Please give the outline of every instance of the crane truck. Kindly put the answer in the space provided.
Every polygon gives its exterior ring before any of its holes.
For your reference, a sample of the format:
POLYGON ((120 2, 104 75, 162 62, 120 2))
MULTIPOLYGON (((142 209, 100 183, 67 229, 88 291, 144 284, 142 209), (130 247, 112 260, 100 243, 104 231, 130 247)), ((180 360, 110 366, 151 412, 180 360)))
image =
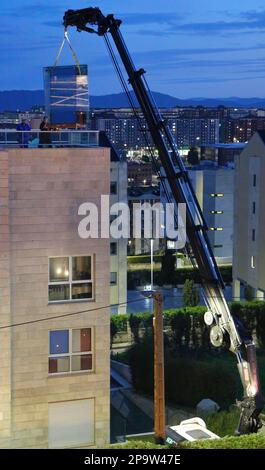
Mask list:
MULTIPOLYGON (((204 317, 205 323, 210 327, 210 340, 213 346, 219 347, 224 343, 228 344, 230 351, 236 355, 238 369, 243 387, 243 399, 237 402, 241 410, 240 417, 236 433, 239 435, 257 432, 262 425, 260 415, 263 405, 263 400, 259 380, 255 345, 252 337, 246 330, 239 319, 232 315, 224 295, 224 284, 208 238, 208 228, 187 171, 170 130, 155 104, 145 78, 145 70, 136 68, 124 41, 120 28, 122 21, 115 18, 113 14, 104 15, 99 8, 95 7, 66 11, 63 20, 65 31, 69 27, 76 27, 78 32, 83 31, 103 37, 110 51, 114 64, 117 69, 117 60, 110 45, 109 37, 111 37, 126 72, 128 81, 134 92, 147 125, 155 147, 158 151, 163 170, 172 194, 176 209, 179 203, 186 204, 186 219, 187 245, 189 253, 199 270, 207 309, 204 317)), ((126 89, 127 82, 120 77, 126 89)))

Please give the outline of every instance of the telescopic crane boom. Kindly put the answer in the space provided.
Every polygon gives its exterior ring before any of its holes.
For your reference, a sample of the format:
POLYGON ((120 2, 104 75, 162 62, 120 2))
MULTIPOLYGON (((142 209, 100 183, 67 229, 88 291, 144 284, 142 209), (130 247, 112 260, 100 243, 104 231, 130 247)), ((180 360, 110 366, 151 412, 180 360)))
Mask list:
POLYGON ((188 175, 170 130, 154 103, 144 78, 145 70, 136 68, 129 53, 120 30, 121 20, 115 18, 112 14, 105 16, 100 9, 91 7, 79 10, 67 10, 64 16, 64 27, 75 26, 79 32, 84 31, 102 36, 106 38, 108 33, 111 35, 128 76, 128 80, 134 91, 146 121, 155 146, 158 150, 163 169, 172 193, 177 212, 177 204, 182 203, 186 204, 186 227, 188 241, 200 272, 205 300, 208 310, 205 315, 205 322, 210 328, 210 342, 217 347, 221 346, 224 341, 229 341, 229 348, 236 356, 240 375, 244 391, 244 396, 242 401, 238 403, 241 409, 240 419, 237 430, 237 434, 245 434, 258 431, 261 426, 259 416, 263 406, 263 402, 258 375, 255 345, 252 338, 246 331, 239 320, 233 317, 224 296, 224 285, 215 259, 210 244, 207 232, 208 229, 188 175))

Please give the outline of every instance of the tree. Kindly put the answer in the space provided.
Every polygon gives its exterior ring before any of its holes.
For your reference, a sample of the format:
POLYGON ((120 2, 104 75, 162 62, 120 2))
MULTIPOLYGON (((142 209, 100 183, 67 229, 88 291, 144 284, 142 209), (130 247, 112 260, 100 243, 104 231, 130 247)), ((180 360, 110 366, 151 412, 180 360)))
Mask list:
POLYGON ((117 327, 116 323, 115 323, 111 321, 110 326, 110 335, 111 339, 110 337, 111 349, 112 347, 114 338, 118 331, 118 327, 117 327))
POLYGON ((191 147, 190 151, 189 149, 187 160, 188 158, 188 163, 191 165, 197 165, 199 162, 199 155, 198 151, 196 147, 191 147))
POLYGON ((254 296, 252 287, 248 285, 246 285, 244 289, 244 296, 246 301, 252 301, 254 300, 254 296))
POLYGON ((175 264, 175 258, 173 254, 173 251, 171 250, 166 249, 165 253, 162 259, 161 266, 161 285, 167 284, 171 284, 174 282, 175 264))
POLYGON ((140 322, 141 322, 140 318, 135 315, 131 314, 129 318, 129 322, 130 328, 134 338, 134 341, 135 343, 139 343, 139 332, 140 322))
POLYGON ((186 280, 183 287, 183 302, 185 306, 190 307, 194 307, 198 305, 200 299, 199 292, 197 288, 195 288, 194 281, 189 279, 186 279, 186 280))

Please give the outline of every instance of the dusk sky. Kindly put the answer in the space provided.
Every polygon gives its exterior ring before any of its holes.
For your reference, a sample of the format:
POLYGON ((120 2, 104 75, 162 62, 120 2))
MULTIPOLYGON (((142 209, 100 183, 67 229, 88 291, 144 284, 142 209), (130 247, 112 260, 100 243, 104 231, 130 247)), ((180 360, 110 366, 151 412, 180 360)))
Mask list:
MULTIPOLYGON (((82 8, 90 6, 99 6, 105 14, 112 13, 123 20, 122 30, 125 40, 137 66, 147 69, 147 80, 151 89, 181 98, 200 97, 222 97, 237 96, 244 97, 265 97, 265 5, 261 0, 199 0, 135 0, 131 2, 120 0, 68 0, 60 1, 1 0, 0 10, 2 23, 0 31, 1 43, 0 55, 1 59, 0 90, 21 89, 39 89, 43 87, 42 68, 53 64, 63 36, 62 18, 65 10, 69 8, 82 8)), ((121 92, 120 86, 107 53, 103 39, 86 33, 78 33, 71 27, 69 34, 73 46, 81 63, 87 63, 89 67, 90 93, 96 95, 121 92)), ((59 64, 73 64, 73 59, 66 46, 59 64)))

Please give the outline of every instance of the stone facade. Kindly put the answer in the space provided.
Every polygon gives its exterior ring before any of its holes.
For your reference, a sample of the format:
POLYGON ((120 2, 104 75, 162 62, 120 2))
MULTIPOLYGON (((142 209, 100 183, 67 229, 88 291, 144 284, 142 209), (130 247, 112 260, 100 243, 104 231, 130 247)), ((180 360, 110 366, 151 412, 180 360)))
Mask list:
POLYGON ((81 239, 78 234, 78 224, 81 218, 78 214, 78 208, 81 203, 89 201, 100 205, 100 194, 109 194, 110 178, 110 151, 106 148, 61 148, 57 149, 12 149, 0 152, 0 309, 1 316, 0 326, 17 325, 10 328, 0 329, 0 447, 27 448, 49 448, 49 424, 48 413, 49 403, 70 401, 94 398, 94 441, 86 444, 101 447, 109 441, 109 399, 110 393, 109 376, 109 308, 105 307, 109 304, 109 239, 81 239), (93 255, 95 298, 90 300, 48 303, 48 257, 93 255), (48 375, 49 331, 57 329, 86 328, 92 327, 94 372, 79 372, 74 374, 48 375), (80 311, 86 312, 70 316, 58 317, 80 311), (35 323, 22 324, 36 320, 43 320, 35 323))

